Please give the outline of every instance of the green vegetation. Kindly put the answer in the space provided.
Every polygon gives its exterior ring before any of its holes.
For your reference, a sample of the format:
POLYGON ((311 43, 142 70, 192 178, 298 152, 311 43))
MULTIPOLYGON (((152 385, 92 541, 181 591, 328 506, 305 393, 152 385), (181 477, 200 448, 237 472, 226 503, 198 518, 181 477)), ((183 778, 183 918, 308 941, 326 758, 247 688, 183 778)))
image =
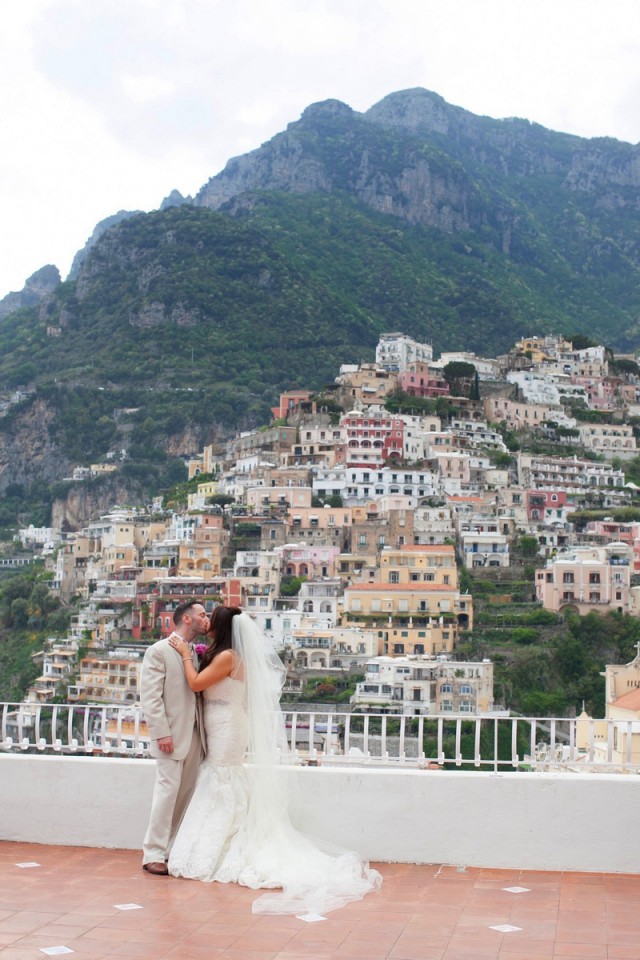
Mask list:
POLYGON ((304 576, 283 576, 281 579, 280 590, 281 596, 286 597, 295 596, 299 594, 301 586, 308 579, 304 576))
POLYGON ((474 629, 461 638, 456 652, 466 658, 489 657, 494 663, 494 691, 496 703, 504 703, 516 713, 535 716, 565 716, 585 704, 588 711, 595 717, 604 715, 604 680, 600 675, 608 663, 630 662, 636 655, 636 644, 640 638, 640 619, 614 611, 603 614, 591 612, 583 616, 572 614, 562 617, 530 600, 533 587, 533 580, 498 582, 473 578, 467 571, 465 587, 474 597, 474 629), (506 603, 505 591, 512 598, 506 603))
POLYGON ((0 622, 2 626, 0 634, 0 701, 16 701, 21 699, 27 687, 39 675, 39 668, 32 656, 42 649, 43 640, 49 636, 65 636, 69 626, 70 611, 61 608, 58 599, 50 593, 47 581, 48 577, 38 564, 25 571, 7 576, 0 581, 0 622))

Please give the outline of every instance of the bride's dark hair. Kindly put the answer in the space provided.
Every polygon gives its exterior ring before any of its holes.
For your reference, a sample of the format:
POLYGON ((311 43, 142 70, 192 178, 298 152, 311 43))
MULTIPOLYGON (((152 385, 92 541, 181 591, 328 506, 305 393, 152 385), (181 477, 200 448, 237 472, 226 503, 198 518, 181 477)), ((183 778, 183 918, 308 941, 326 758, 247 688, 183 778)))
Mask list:
POLYGON ((199 672, 209 665, 220 652, 232 648, 232 625, 233 617, 242 613, 240 607, 220 605, 214 608, 210 621, 208 633, 209 645, 200 658, 199 672))

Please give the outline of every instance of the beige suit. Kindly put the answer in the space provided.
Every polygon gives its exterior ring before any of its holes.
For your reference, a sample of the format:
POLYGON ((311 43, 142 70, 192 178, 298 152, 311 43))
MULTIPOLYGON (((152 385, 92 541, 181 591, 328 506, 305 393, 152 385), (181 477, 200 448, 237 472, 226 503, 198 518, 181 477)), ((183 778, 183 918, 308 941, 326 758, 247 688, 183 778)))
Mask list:
POLYGON ((193 791, 198 767, 205 752, 204 727, 200 722, 201 708, 200 698, 191 691, 185 677, 181 655, 170 646, 166 638, 157 642, 147 649, 142 666, 140 700, 151 738, 150 752, 156 759, 156 778, 149 823, 143 846, 143 863, 164 862, 168 857, 170 848, 193 791), (157 740, 172 736, 174 749, 170 755, 159 750, 157 740))

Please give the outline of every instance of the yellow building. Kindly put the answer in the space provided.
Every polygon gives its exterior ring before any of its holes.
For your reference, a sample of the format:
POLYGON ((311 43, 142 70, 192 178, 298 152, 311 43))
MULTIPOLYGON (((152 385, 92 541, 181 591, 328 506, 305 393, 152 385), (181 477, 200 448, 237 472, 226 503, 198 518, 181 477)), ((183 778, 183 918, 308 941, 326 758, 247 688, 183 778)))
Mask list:
POLYGON ((473 622, 472 596, 460 594, 454 548, 450 545, 405 545, 397 548, 386 547, 381 551, 379 576, 374 582, 354 583, 344 591, 344 616, 347 621, 371 625, 375 624, 379 640, 385 652, 392 654, 437 654, 453 651, 460 629, 471 629, 473 622))
POLYGON ((95 654, 84 658, 80 664, 78 683, 68 686, 68 702, 84 701, 120 704, 125 703, 136 703, 138 696, 139 678, 143 659, 112 658, 95 654))
POLYGON ((609 761, 613 764, 630 764, 640 766, 640 644, 638 644, 639 652, 631 663, 609 665, 605 666, 605 720, 592 720, 584 711, 578 719, 576 727, 576 742, 579 750, 589 751, 592 739, 596 760, 601 763, 609 761), (607 721, 613 721, 613 739, 609 758, 608 725, 607 721))
POLYGON ((219 576, 221 572, 222 560, 227 551, 231 533, 223 527, 223 518, 219 515, 205 514, 200 517, 200 524, 196 526, 190 538, 179 543, 178 548, 178 565, 177 572, 178 576, 202 575, 205 579, 214 576, 219 576))

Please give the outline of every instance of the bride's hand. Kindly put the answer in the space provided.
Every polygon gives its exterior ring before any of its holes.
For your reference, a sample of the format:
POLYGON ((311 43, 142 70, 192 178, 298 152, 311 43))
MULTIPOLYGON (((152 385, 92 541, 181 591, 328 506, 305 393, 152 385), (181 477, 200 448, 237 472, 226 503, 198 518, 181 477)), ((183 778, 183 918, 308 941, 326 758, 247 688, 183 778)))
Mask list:
POLYGON ((183 657, 190 656, 191 652, 188 644, 178 636, 173 633, 168 639, 170 646, 178 652, 183 657))

